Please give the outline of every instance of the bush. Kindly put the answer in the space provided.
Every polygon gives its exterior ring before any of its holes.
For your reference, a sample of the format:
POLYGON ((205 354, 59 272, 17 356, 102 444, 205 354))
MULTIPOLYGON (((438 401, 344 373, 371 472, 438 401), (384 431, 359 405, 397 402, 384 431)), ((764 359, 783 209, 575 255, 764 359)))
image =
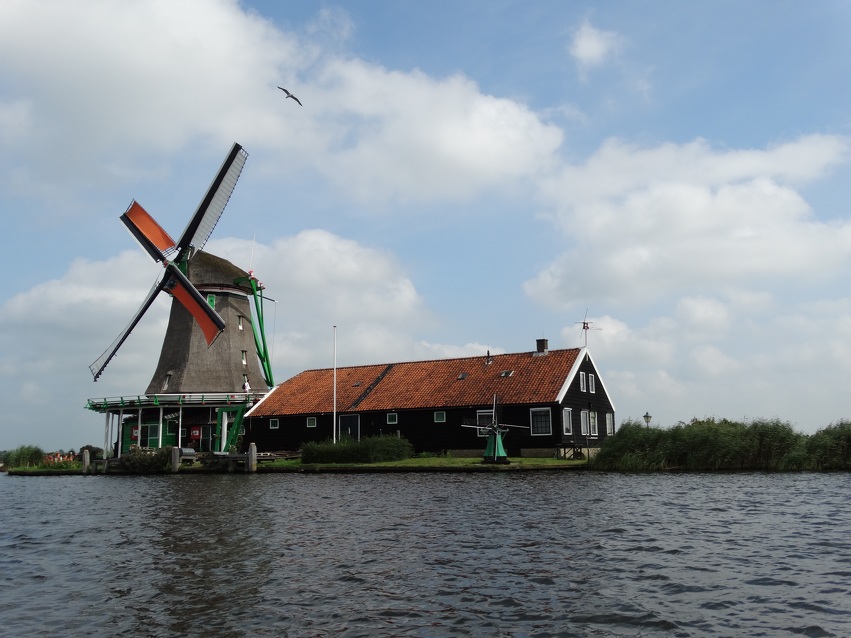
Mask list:
POLYGON ((45 457, 45 453, 40 447, 31 445, 23 445, 7 453, 5 464, 9 468, 30 467, 34 467, 42 465, 45 457))
POLYGON ((812 465, 811 469, 827 471, 832 470, 851 470, 851 421, 843 420, 835 424, 832 424, 826 428, 818 431, 809 438, 806 444, 806 452, 812 465))
MULTIPOLYGON (((774 420, 759 420, 746 424, 723 419, 719 421, 711 419, 694 419, 689 423, 665 429, 647 427, 637 421, 625 421, 615 434, 604 441, 598 454, 592 460, 590 464, 593 469, 628 471, 655 471, 669 469, 692 471, 707 471, 804 469, 806 465, 803 445, 807 436, 795 432, 789 424, 774 420)), ((851 453, 851 423, 847 448, 851 453)))
POLYGON ((154 474, 167 472, 170 468, 172 445, 154 450, 144 450, 134 447, 120 457, 119 464, 122 470, 136 474, 154 474))
POLYGON ((307 443, 301 448, 301 460, 303 464, 320 463, 335 464, 358 463, 369 463, 402 460, 413 456, 413 447, 407 439, 389 435, 369 437, 358 441, 345 437, 336 444, 329 441, 320 443, 316 442, 307 443))

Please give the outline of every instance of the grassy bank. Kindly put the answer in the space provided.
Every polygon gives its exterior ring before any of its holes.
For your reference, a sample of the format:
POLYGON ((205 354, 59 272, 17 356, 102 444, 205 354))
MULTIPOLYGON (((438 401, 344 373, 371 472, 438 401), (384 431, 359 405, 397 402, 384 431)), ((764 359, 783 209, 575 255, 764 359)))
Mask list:
MULTIPOLYGON (((509 464, 484 464, 481 457, 466 458, 429 456, 371 463, 306 463, 299 459, 280 459, 258 464, 257 473, 312 473, 421 472, 488 472, 585 469, 587 465, 585 461, 569 461, 551 458, 512 458, 509 464)), ((79 464, 75 467, 31 467, 9 468, 8 474, 22 476, 54 476, 82 474, 82 470, 79 464)), ((198 474, 221 473, 226 472, 226 464, 204 464, 197 462, 191 465, 185 465, 180 468, 180 474, 198 474)), ((110 470, 110 474, 163 474, 168 471, 158 468, 154 471, 133 471, 120 467, 114 470, 110 470)), ((239 467, 236 471, 241 474, 243 470, 239 467)))
POLYGON ((572 461, 550 458, 512 458, 509 464, 495 464, 483 463, 481 457, 415 457, 401 460, 370 463, 305 463, 301 459, 283 460, 259 464, 258 472, 348 472, 432 471, 436 472, 445 471, 505 471, 528 470, 552 470, 585 468, 586 461, 572 461))

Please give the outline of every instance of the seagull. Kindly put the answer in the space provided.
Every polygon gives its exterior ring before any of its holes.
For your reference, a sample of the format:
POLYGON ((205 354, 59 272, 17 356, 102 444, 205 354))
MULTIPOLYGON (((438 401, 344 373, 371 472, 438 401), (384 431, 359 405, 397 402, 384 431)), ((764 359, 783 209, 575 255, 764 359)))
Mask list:
POLYGON ((294 99, 300 106, 302 106, 301 102, 299 100, 296 96, 292 94, 286 89, 282 87, 278 86, 277 88, 278 88, 283 91, 286 95, 285 99, 290 98, 294 99))

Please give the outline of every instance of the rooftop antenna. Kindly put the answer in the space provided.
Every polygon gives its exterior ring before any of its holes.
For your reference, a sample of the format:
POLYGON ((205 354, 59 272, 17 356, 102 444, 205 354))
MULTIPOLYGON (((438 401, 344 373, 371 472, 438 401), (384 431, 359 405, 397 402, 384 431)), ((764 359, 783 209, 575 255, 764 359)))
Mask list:
POLYGON ((250 255, 248 272, 252 272, 253 257, 255 245, 256 243, 256 233, 255 233, 252 240, 252 245, 250 255))
POLYGON ((588 320, 588 308, 586 308, 585 316, 581 322, 574 322, 582 325, 582 337, 584 341, 584 347, 587 348, 588 343, 588 339, 587 335, 589 330, 601 330, 601 328, 592 328, 593 322, 588 320))

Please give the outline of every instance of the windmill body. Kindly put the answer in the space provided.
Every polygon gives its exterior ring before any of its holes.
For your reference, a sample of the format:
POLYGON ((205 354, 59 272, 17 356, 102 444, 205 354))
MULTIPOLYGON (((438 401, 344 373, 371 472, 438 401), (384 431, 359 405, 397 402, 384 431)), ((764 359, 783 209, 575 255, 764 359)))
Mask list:
POLYGON ((201 328, 191 313, 176 298, 172 302, 168 325, 156 370, 145 394, 225 393, 242 391, 246 380, 251 388, 261 389, 266 383, 256 354, 250 300, 253 290, 245 283, 234 282, 248 282, 249 274, 225 259, 203 252, 197 252, 188 263, 188 279, 221 317, 226 327, 209 347, 201 328))

